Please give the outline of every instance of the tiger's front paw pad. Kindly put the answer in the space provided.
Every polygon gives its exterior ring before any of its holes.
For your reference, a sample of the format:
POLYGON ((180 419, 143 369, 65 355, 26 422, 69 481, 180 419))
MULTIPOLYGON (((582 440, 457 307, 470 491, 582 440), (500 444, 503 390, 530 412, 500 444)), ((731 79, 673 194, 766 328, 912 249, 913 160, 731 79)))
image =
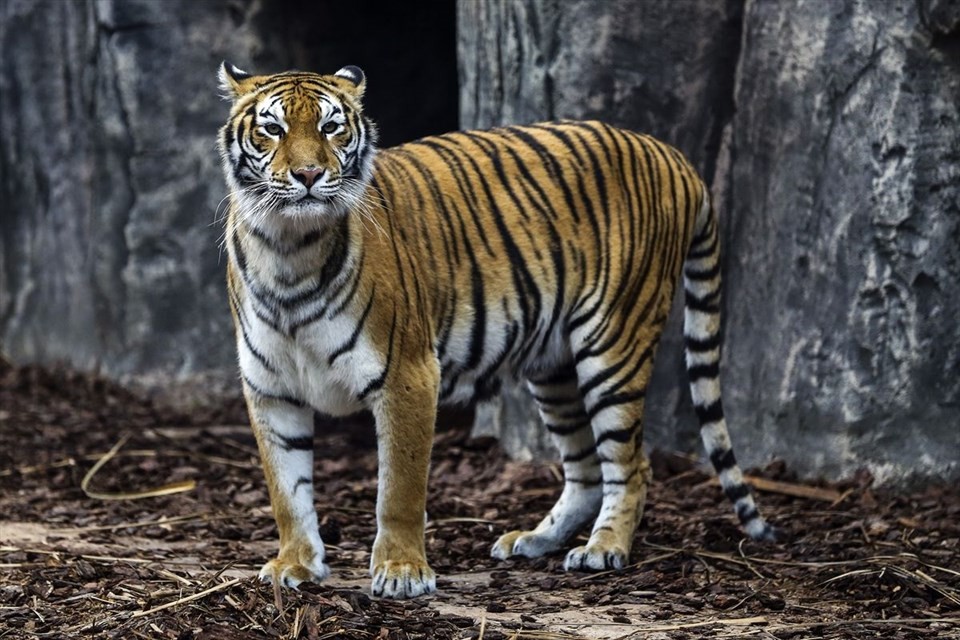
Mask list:
POLYGON ((373 576, 371 590, 372 596, 397 599, 411 598, 435 592, 436 588, 436 573, 424 562, 405 562, 387 561, 374 566, 372 572, 373 576))
POLYGON ((278 558, 270 561, 264 565, 259 574, 261 581, 278 584, 283 587, 296 589, 301 582, 310 581, 317 583, 321 582, 331 574, 327 565, 319 557, 306 565, 298 563, 285 561, 278 558))
POLYGON ((567 554, 564 564, 565 571, 593 571, 616 570, 622 569, 627 563, 627 552, 621 549, 609 549, 595 545, 593 546, 581 546, 573 549, 567 554))
POLYGON ((491 556, 497 559, 504 560, 512 556, 520 556, 530 558, 537 558, 557 550, 560 546, 556 540, 548 536, 531 532, 519 531, 512 531, 500 537, 491 550, 491 556))

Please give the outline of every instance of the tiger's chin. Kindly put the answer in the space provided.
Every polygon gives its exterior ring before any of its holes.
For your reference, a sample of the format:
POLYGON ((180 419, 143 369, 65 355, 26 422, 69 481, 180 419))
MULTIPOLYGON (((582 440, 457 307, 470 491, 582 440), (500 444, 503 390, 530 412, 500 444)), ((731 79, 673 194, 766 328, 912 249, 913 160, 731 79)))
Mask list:
POLYGON ((331 220, 338 219, 347 213, 347 207, 340 198, 332 197, 315 198, 311 196, 284 204, 277 208, 276 212, 284 218, 292 221, 318 223, 327 219, 331 220))

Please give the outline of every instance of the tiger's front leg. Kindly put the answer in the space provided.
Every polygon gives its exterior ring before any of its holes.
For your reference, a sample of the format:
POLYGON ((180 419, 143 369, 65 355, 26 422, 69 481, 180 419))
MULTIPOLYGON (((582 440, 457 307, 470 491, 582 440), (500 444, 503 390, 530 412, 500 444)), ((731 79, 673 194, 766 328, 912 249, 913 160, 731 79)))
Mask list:
POLYGON ((329 568, 324 564, 325 550, 319 531, 316 511, 313 500, 313 415, 311 410, 284 399, 264 396, 245 385, 245 393, 252 425, 258 444, 269 491, 271 505, 279 533, 280 548, 277 557, 264 565, 260 573, 260 579, 292 588, 305 581, 320 582, 329 575, 329 568))
POLYGON ((436 588, 436 577, 426 560, 424 534, 427 481, 437 407, 439 383, 439 365, 435 358, 429 358, 427 362, 419 366, 408 365, 388 378, 383 390, 372 405, 376 421, 379 459, 378 476, 377 519, 378 530, 371 557, 372 595, 391 598, 409 598, 434 592, 436 588))

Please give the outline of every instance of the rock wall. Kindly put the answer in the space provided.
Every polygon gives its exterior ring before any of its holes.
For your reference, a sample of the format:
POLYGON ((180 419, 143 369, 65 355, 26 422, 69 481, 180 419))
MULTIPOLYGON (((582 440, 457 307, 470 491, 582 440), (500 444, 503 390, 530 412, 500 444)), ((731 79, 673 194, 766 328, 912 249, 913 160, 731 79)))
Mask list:
POLYGON ((154 374, 166 379, 211 371, 232 378, 235 370, 231 328, 223 282, 224 261, 217 248, 222 229, 217 220, 225 192, 214 139, 229 110, 219 98, 215 74, 220 61, 227 58, 242 68, 265 72, 294 67, 331 72, 348 63, 363 66, 369 78, 368 109, 379 121, 386 144, 456 127, 456 73, 453 7, 380 7, 372 0, 353 3, 362 21, 329 20, 342 11, 340 3, 245 0, 0 0, 0 204, 0 348, 15 362, 65 362, 82 369, 99 369, 111 375, 154 374), (430 63, 431 74, 414 72, 430 63), (414 49, 399 35, 419 43, 414 49))
MULTIPOLYGON (((723 369, 727 413, 742 460, 751 465, 779 456, 804 475, 843 476, 865 466, 882 480, 901 480, 915 475, 960 477, 960 297, 955 294, 960 275, 960 6, 944 1, 786 3, 694 0, 634 3, 628 0, 524 0, 458 4, 462 127, 558 118, 597 118, 659 136, 680 148, 712 183, 723 216, 726 345, 723 369)), ((688 404, 676 316, 667 327, 647 403, 647 442, 655 446, 694 448, 697 428, 688 404)), ((478 412, 477 432, 502 434, 520 456, 543 455, 545 442, 525 392, 515 390, 478 412)))

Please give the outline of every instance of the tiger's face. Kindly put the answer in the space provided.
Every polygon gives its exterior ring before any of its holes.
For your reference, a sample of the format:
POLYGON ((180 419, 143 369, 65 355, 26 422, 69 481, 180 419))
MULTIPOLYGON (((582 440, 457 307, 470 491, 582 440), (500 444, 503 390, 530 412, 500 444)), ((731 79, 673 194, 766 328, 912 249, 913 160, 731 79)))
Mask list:
POLYGON ((224 62, 220 71, 221 87, 233 102, 230 118, 220 132, 219 145, 226 177, 242 215, 250 222, 262 226, 285 221, 321 220, 340 216, 361 205, 371 176, 376 137, 375 127, 362 113, 361 99, 365 88, 365 76, 359 68, 348 65, 333 75, 291 72, 267 76, 252 76, 224 62))

